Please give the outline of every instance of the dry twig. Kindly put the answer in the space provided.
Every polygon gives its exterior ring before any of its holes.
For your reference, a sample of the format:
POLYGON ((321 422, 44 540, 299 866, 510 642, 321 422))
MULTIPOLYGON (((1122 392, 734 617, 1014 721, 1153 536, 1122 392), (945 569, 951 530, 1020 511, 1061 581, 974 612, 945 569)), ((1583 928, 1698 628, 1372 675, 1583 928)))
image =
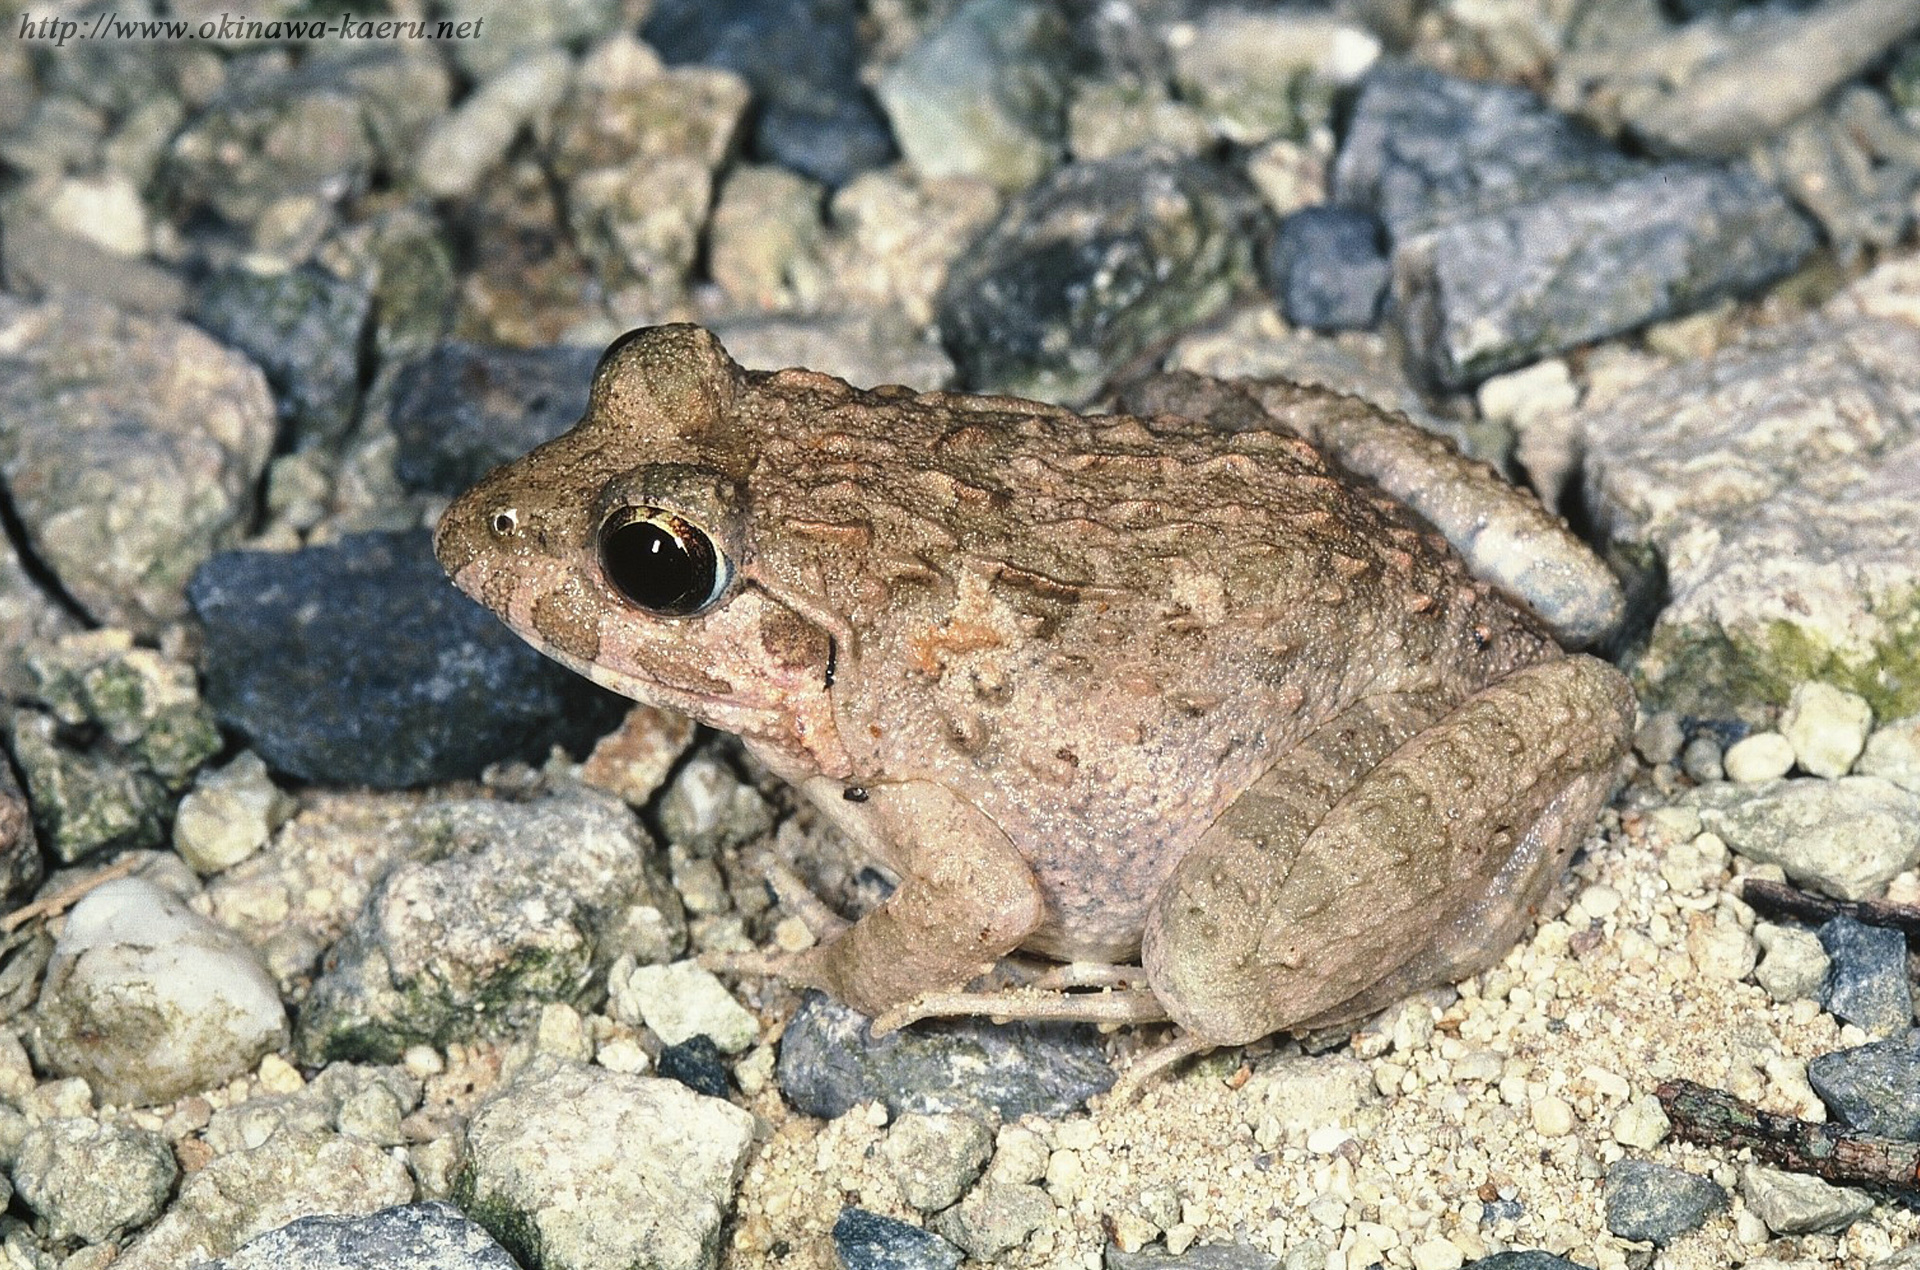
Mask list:
POLYGON ((1834 1184, 1913 1190, 1920 1186, 1920 1142, 1904 1141, 1763 1111, 1721 1090, 1683 1080, 1663 1082, 1655 1092, 1677 1135, 1685 1140, 1730 1150, 1749 1149, 1756 1157, 1791 1171, 1810 1174, 1834 1184))
POLYGON ((1839 916, 1846 916, 1868 925, 1898 929, 1911 943, 1920 942, 1920 907, 1883 900, 1844 901, 1818 895, 1781 883, 1749 877, 1743 882, 1741 897, 1762 916, 1788 918, 1818 924, 1839 916))
POLYGON ((0 933, 11 932, 27 922, 36 918, 56 915, 77 902, 93 890, 107 882, 123 877, 133 872, 140 862, 139 855, 129 855, 114 864, 51 895, 33 901, 0 918, 0 933))

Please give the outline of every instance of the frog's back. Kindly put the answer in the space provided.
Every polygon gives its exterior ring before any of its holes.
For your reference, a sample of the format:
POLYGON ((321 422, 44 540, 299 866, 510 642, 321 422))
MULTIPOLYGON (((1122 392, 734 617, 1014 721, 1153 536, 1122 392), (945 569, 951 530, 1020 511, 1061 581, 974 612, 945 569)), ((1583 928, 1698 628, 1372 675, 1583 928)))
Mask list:
POLYGON ((864 780, 938 779, 990 813, 1029 856, 1057 912, 1039 947, 1065 955, 1128 955, 1143 906, 1191 840, 1280 754, 1360 697, 1392 691, 1464 693, 1543 650, 1538 629, 1473 580, 1438 536, 1375 488, 1333 468, 1307 443, 1280 430, 1219 431, 1181 418, 1088 417, 1012 399, 855 392, 821 376, 786 373, 765 380, 765 397, 790 416, 769 426, 751 489, 758 540, 772 549, 759 566, 819 595, 861 642, 842 654, 841 732, 864 751, 864 780))

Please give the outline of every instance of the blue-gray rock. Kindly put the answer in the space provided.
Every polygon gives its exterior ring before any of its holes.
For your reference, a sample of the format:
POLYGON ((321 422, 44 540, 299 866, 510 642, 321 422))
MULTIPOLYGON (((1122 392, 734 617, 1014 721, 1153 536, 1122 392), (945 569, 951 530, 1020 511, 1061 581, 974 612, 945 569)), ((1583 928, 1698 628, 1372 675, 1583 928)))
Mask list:
POLYGON ((1780 191, 1743 166, 1675 163, 1653 168, 1600 187, 1565 186, 1508 209, 1457 220, 1394 243, 1394 284, 1397 307, 1410 348, 1436 382, 1460 388, 1545 356, 1698 308, 1725 296, 1751 292, 1793 270, 1817 245, 1813 228, 1780 191))
POLYGON ((482 1228, 446 1202, 431 1202, 390 1207, 366 1216, 316 1216, 303 1218, 251 1239, 227 1257, 205 1264, 200 1270, 395 1270, 520 1270, 518 1263, 482 1228))
POLYGON ((1866 925, 1844 915, 1828 921, 1816 932, 1831 961, 1824 1001, 1826 1008, 1842 1021, 1854 1023, 1874 1037, 1884 1039, 1908 1029, 1914 1021, 1911 986, 1907 974, 1906 943, 1899 931, 1866 925))
POLYGON ((964 1258, 961 1250, 935 1234, 909 1223, 854 1207, 843 1209, 832 1230, 835 1252, 844 1270, 954 1270, 964 1258))
POLYGON ((782 1034, 776 1075, 788 1102, 803 1113, 832 1120, 862 1101, 882 1100, 893 1113, 959 1111, 981 1116, 992 1110, 1007 1122, 1025 1114, 1060 1115, 1083 1106, 1088 1098, 1112 1086, 1114 1077, 1095 1029, 1082 1025, 1024 1023, 997 1025, 979 1019, 924 1021, 874 1041, 867 1017, 818 993, 809 993, 782 1034))
POLYGON ((1497 1253, 1468 1264, 1463 1270, 1591 1270, 1587 1266, 1547 1252, 1535 1250, 1521 1250, 1497 1253))
POLYGON ((395 372, 389 419, 397 444, 395 471, 407 487, 455 496, 496 467, 569 429, 584 414, 598 350, 568 345, 539 349, 507 349, 450 340, 395 372))
POLYGON ((896 154, 886 122, 859 79, 859 5, 850 0, 664 0, 654 6, 640 32, 669 64, 694 63, 728 68, 751 84, 760 104, 752 145, 756 157, 786 166, 835 187, 861 172, 888 163, 896 154))
POLYGON ((720 1050, 711 1037, 701 1033, 675 1044, 664 1046, 655 1065, 657 1074, 664 1078, 675 1080, 696 1092, 712 1097, 724 1099, 729 1095, 730 1083, 727 1068, 720 1050))
POLYGON ((1259 236, 1262 213, 1250 186, 1218 164, 1137 151, 1104 161, 1068 164, 1017 197, 993 226, 956 262, 938 300, 938 319, 943 341, 970 388, 1061 402, 1080 401, 1144 348, 1213 314, 1253 278, 1252 244, 1259 236))
POLYGON ((1728 1193, 1709 1178, 1645 1160, 1627 1158, 1617 1162, 1608 1170, 1605 1186, 1605 1217, 1608 1230, 1622 1239, 1666 1244, 1699 1227, 1710 1214, 1729 1205, 1728 1193))
POLYGON ((432 556, 426 532, 351 535, 332 545, 293 552, 234 552, 213 558, 193 577, 188 596, 206 631, 206 698, 224 726, 240 734, 273 767, 303 779, 391 788, 473 776, 489 762, 511 757, 540 762, 555 743, 579 751, 616 722, 625 703, 538 654, 448 583, 432 556))
POLYGON ((1374 211, 1393 245, 1435 226, 1506 209, 1566 184, 1603 185, 1628 176, 1642 167, 1585 124, 1549 108, 1532 92, 1516 87, 1453 77, 1422 67, 1384 61, 1368 74, 1331 173, 1334 203, 1374 211))
POLYGON ((1908 1031, 1904 1036, 1817 1056, 1808 1062, 1808 1080, 1830 1112, 1844 1124, 1883 1136, 1905 1140, 1920 1140, 1920 1032, 1908 1031))
POLYGON ((1376 321, 1389 282, 1390 266, 1382 245, 1380 226, 1371 214, 1358 209, 1324 206, 1305 208, 1283 219, 1266 256, 1267 282, 1289 323, 1322 331, 1368 328, 1376 321))
POLYGON ((310 265, 280 274, 261 274, 237 266, 218 270, 200 287, 193 309, 193 319, 229 345, 245 353, 266 372, 284 422, 297 448, 337 443, 352 425, 361 379, 360 358, 364 332, 372 310, 372 297, 365 288, 310 265))

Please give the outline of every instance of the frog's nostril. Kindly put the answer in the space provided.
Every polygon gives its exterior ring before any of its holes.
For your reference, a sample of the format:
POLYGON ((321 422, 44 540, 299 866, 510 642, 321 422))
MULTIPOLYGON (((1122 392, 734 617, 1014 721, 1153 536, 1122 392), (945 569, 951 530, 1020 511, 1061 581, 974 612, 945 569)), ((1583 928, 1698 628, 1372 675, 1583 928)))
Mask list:
POLYGON ((496 536, 504 537, 513 533, 518 528, 518 515, 516 509, 510 507, 495 510, 490 516, 488 521, 489 527, 496 536))

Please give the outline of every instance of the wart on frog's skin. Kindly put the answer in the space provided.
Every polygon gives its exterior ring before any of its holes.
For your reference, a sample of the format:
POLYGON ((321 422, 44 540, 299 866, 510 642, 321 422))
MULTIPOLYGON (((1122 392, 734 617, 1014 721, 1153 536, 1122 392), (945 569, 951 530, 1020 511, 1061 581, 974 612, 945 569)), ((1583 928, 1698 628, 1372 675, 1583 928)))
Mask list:
MULTIPOLYGON (((743 372, 708 332, 682 324, 634 331, 610 348, 596 372, 587 415, 574 430, 495 472, 447 510, 435 549, 456 583, 535 645, 609 688, 730 730, 901 880, 888 902, 849 926, 824 916, 825 942, 775 967, 893 1025, 933 1013, 1177 1023, 1185 1034, 1154 1062, 1283 1030, 1336 1024, 1491 964, 1523 930, 1607 796, 1631 726, 1634 703, 1624 677, 1600 660, 1564 651, 1538 618, 1471 570, 1437 530, 1375 479, 1449 520, 1475 524, 1475 484, 1493 513, 1559 548, 1554 580, 1606 574, 1536 505, 1412 427, 1357 400, 1291 384, 1163 376, 1136 396, 1151 417, 1089 416, 1015 399, 852 387, 812 371, 743 372), (1066 961, 1047 991, 967 992, 967 984, 1018 950, 1066 961)), ((1586 635, 1617 608, 1617 589, 1574 620, 1586 635)))

